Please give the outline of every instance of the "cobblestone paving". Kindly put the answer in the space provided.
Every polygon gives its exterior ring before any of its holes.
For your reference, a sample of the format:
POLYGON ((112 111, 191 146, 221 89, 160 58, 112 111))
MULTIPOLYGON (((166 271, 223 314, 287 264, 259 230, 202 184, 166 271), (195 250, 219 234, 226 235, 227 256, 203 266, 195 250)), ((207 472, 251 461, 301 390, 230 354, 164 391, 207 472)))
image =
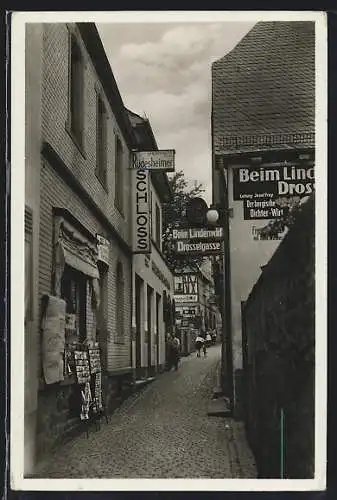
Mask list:
POLYGON ((99 431, 92 430, 87 440, 85 433, 62 446, 44 465, 36 477, 63 478, 240 478, 248 477, 255 478, 256 474, 252 456, 245 441, 241 423, 217 417, 207 417, 207 409, 213 388, 216 384, 220 358, 220 348, 215 346, 210 348, 206 359, 197 359, 194 354, 182 360, 178 371, 166 372, 161 375, 141 392, 128 399, 110 418, 108 423, 103 422, 99 431))

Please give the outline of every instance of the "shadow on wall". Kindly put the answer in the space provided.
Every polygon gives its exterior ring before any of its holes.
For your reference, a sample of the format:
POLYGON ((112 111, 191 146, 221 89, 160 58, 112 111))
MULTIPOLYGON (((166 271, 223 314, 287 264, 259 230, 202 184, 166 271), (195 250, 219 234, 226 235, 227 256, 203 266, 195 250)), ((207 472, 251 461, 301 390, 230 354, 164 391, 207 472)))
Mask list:
POLYGON ((294 224, 263 271, 262 275, 254 287, 243 309, 244 391, 245 417, 247 437, 256 459, 260 478, 276 478, 307 479, 314 477, 314 419, 315 343, 315 278, 314 274, 315 252, 314 210, 315 202, 313 197, 307 201, 294 224))

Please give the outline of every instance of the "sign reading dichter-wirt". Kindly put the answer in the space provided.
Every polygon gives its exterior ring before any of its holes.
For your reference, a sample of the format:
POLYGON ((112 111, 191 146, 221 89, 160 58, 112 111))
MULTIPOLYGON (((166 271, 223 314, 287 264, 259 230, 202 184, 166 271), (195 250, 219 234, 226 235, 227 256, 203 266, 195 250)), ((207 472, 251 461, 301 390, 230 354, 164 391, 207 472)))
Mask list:
POLYGON ((281 197, 289 197, 298 196, 302 197, 309 196, 314 190, 315 186, 314 167, 311 165, 305 165, 301 166, 295 165, 287 165, 279 166, 272 166, 274 167, 263 166, 255 168, 239 167, 233 169, 233 200, 242 200, 273 199, 281 197))
POLYGON ((151 251, 150 234, 150 197, 149 172, 142 169, 131 171, 132 179, 132 212, 133 210, 132 219, 132 247, 134 253, 148 253, 151 251))
POLYGON ((170 172, 174 172, 175 168, 175 149, 170 149, 168 150, 142 151, 137 152, 133 152, 132 159, 132 169, 136 170, 139 169, 153 170, 170 172))

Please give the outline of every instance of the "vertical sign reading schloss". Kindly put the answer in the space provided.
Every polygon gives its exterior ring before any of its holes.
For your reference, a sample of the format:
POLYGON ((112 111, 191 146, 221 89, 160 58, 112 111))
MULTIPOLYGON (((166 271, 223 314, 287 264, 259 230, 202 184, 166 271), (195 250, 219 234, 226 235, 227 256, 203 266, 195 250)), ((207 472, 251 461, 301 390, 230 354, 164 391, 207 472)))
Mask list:
POLYGON ((133 214, 132 221, 133 219, 132 238, 132 248, 134 253, 149 253, 151 249, 150 246, 150 198, 149 173, 146 169, 131 170, 132 182, 132 206, 133 214))

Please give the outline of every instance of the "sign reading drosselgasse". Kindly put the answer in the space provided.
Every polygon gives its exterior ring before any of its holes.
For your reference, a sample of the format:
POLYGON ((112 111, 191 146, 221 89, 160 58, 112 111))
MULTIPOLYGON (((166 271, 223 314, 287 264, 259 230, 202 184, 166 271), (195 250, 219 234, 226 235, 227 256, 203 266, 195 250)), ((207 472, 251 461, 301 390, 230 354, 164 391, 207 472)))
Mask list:
POLYGON ((315 186, 314 167, 306 165, 301 166, 295 165, 286 165, 282 166, 274 166, 270 167, 264 166, 251 168, 245 167, 233 168, 233 200, 241 200, 273 199, 278 197, 309 196, 314 190, 315 186))
POLYGON ((148 179, 149 172, 143 169, 132 171, 132 187, 133 233, 132 237, 133 253, 148 253, 151 251, 150 244, 150 206, 149 201, 150 197, 149 178, 148 179))
POLYGON ((132 155, 132 169, 141 169, 154 170, 161 171, 174 172, 175 168, 175 150, 171 149, 167 150, 151 151, 146 151, 134 152, 132 155))
POLYGON ((221 241, 200 241, 192 242, 189 240, 177 240, 175 243, 175 250, 177 254, 192 255, 216 255, 222 252, 222 248, 221 241))

